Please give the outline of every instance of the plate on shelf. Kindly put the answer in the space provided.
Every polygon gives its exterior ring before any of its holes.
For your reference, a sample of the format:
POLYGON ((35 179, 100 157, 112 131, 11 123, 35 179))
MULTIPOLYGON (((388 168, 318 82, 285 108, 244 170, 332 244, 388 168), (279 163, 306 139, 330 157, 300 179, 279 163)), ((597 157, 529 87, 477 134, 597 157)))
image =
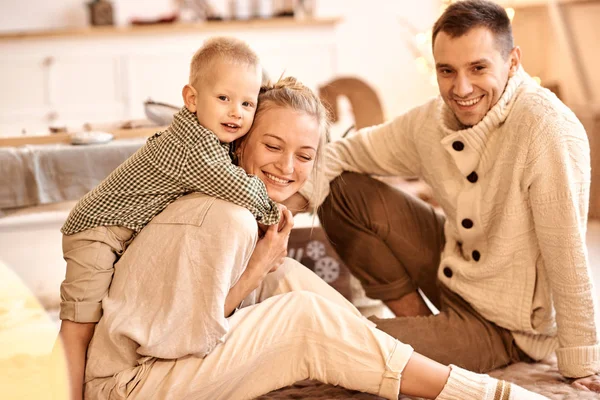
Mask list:
POLYGON ((144 104, 144 110, 146 115, 148 119, 161 126, 170 125, 173 120, 174 116, 181 108, 165 103, 155 102, 151 100, 147 100, 144 104))
POLYGON ((78 145, 97 144, 109 143, 115 137, 110 133, 99 131, 85 131, 83 132, 72 133, 70 136, 71 138, 71 144, 78 145))

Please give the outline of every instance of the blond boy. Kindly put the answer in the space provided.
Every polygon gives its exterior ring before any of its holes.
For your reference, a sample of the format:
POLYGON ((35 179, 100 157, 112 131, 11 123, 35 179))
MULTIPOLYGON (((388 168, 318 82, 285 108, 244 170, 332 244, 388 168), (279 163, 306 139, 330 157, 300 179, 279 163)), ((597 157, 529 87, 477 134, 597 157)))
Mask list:
POLYGON ((185 105, 176 115, 170 127, 148 139, 147 143, 76 204, 63 227, 63 251, 67 266, 66 278, 61 287, 61 336, 65 345, 75 396, 80 396, 85 353, 96 323, 102 315, 101 301, 106 295, 112 279, 115 262, 135 235, 155 216, 169 204, 184 194, 195 191, 235 203, 248 209, 262 225, 271 225, 279 222, 279 208, 268 196, 264 184, 257 178, 249 175, 233 164, 229 155, 229 144, 247 133, 252 125, 262 78, 262 70, 257 55, 243 42, 237 39, 220 37, 209 40, 198 50, 191 61, 189 83, 184 86, 182 93, 185 105))

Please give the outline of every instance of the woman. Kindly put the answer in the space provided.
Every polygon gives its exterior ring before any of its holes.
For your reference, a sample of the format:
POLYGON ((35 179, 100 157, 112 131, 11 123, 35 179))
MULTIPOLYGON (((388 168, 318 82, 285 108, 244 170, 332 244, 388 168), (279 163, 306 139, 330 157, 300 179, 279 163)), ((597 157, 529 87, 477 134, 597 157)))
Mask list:
MULTIPOLYGON (((412 349, 372 326, 348 301, 300 264, 284 257, 293 222, 291 213, 285 209, 283 227, 269 227, 261 238, 251 213, 241 207, 199 194, 190 194, 174 202, 141 231, 118 262, 108 297, 103 302, 104 314, 97 327, 88 351, 85 396, 91 399, 249 399, 304 379, 310 378, 395 399, 399 392, 429 398, 452 399, 536 398, 518 387, 454 367, 447 367, 414 353, 412 349)), ((290 77, 261 93, 253 128, 236 151, 240 166, 263 181, 271 198, 282 203, 300 189, 318 162, 328 125, 325 110, 314 93, 290 77)))

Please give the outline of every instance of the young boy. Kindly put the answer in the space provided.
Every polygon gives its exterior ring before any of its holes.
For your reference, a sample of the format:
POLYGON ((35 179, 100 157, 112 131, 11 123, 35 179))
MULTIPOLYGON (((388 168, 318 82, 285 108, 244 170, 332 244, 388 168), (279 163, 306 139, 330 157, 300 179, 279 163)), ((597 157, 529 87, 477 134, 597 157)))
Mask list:
MULTIPOLYGON (((262 78, 262 72, 258 57, 244 42, 231 38, 214 38, 206 42, 196 53, 191 61, 189 82, 183 89, 184 107, 176 114, 170 127, 148 139, 147 143, 76 204, 62 228, 64 257, 67 262, 67 275, 61 286, 61 335, 66 347, 67 359, 72 371, 84 371, 76 365, 84 362, 85 349, 73 349, 69 344, 71 328, 73 336, 91 338, 94 326, 101 316, 101 302, 107 293, 113 274, 113 265, 137 232, 168 205, 184 194, 195 191, 229 201, 249 209, 261 224, 271 225, 279 222, 279 208, 268 196, 264 184, 257 178, 246 174, 244 170, 232 164, 229 154, 229 144, 247 133, 252 125, 262 78), (87 324, 85 329, 76 325, 87 324)), ((70 377, 81 383, 82 378, 70 377)))

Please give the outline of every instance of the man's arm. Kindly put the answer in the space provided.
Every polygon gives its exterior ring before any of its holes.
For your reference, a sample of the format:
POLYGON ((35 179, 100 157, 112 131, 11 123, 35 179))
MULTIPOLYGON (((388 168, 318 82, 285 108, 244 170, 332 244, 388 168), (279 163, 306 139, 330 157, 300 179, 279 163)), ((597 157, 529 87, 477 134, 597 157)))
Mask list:
POLYGON ((556 315, 559 345, 557 352, 559 369, 564 376, 575 378, 585 377, 600 372, 600 322, 598 306, 594 294, 585 241, 589 200, 590 174, 589 146, 585 132, 580 124, 568 121, 561 121, 540 128, 538 137, 534 138, 530 147, 531 180, 528 184, 536 234, 547 273, 556 315))
POLYGON ((415 132, 420 131, 424 121, 430 120, 435 117, 429 114, 435 104, 431 102, 410 111, 386 123, 377 126, 365 128, 347 138, 338 140, 327 145, 324 152, 324 156, 317 166, 318 176, 308 181, 300 192, 310 203, 312 207, 320 206, 329 193, 329 183, 343 172, 346 171, 385 176, 420 176, 421 166, 420 156, 414 138, 415 132))
POLYGON ((296 193, 282 203, 293 215, 309 211, 309 202, 304 196, 299 193, 296 193))

